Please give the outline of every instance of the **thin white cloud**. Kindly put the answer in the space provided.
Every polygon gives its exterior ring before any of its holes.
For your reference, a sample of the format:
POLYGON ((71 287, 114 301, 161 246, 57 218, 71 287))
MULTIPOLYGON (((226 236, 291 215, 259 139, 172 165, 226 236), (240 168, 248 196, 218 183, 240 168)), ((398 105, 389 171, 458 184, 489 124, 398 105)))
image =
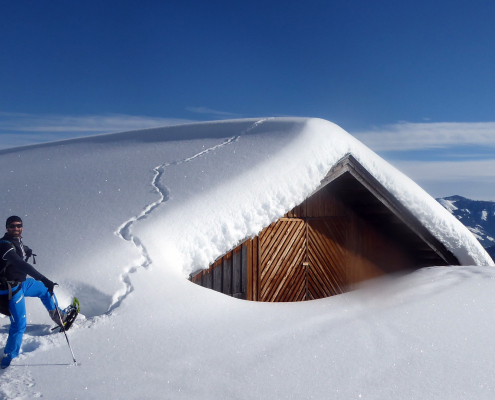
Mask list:
POLYGON ((91 135, 167 126, 190 122, 190 120, 117 114, 76 116, 58 115, 15 113, 0 112, 0 148, 6 148, 71 138, 91 135))
POLYGON ((188 120, 126 115, 118 114, 78 116, 50 115, 0 113, 0 131, 33 132, 89 132, 106 133, 136 129, 173 125, 188 122, 188 120))
POLYGON ((476 200, 484 200, 495 201, 495 159, 487 160, 451 161, 408 161, 392 160, 391 163, 405 174, 416 182, 431 195, 434 197, 444 197, 452 195, 459 195, 476 200))
POLYGON ((199 114, 207 114, 225 117, 239 117, 242 115, 229 112, 214 110, 207 107, 187 107, 186 109, 191 112, 199 114))
POLYGON ((459 123, 417 123, 401 122, 399 123, 375 128, 371 130, 352 133, 356 138, 375 151, 395 151, 416 150, 438 148, 446 148, 456 146, 484 146, 495 147, 495 122, 459 123))
POLYGON ((0 117, 27 117, 32 116, 32 114, 24 113, 19 113, 5 112, 1 112, 0 110, 0 117))
POLYGON ((389 151, 387 160, 416 182, 434 197, 443 197, 456 194, 478 200, 495 200, 495 150, 495 131, 495 122, 465 123, 418 123, 398 122, 400 123, 375 128, 371 130, 352 133, 355 137, 373 150, 378 152, 389 151), (402 159, 404 151, 414 150, 420 153, 432 149, 441 149, 448 150, 449 160, 402 159))
MULTIPOLYGON (((390 162, 408 176, 415 180, 420 180, 424 181, 429 180, 455 181, 475 179, 482 181, 495 183, 495 159, 488 160, 452 161, 404 161, 394 160, 390 162)), ((495 186, 493 189, 495 196, 495 186)))

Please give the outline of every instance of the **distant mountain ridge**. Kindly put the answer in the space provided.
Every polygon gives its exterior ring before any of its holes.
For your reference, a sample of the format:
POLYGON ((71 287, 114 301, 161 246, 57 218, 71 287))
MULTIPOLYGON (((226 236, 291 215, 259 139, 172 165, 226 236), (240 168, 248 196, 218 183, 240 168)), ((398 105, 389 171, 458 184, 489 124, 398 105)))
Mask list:
POLYGON ((492 246, 491 246, 487 248, 485 248, 485 249, 495 262, 495 245, 494 245, 492 246))
POLYGON ((474 235, 495 261, 495 202, 489 201, 481 201, 473 200, 457 195, 435 199, 465 225, 474 235))

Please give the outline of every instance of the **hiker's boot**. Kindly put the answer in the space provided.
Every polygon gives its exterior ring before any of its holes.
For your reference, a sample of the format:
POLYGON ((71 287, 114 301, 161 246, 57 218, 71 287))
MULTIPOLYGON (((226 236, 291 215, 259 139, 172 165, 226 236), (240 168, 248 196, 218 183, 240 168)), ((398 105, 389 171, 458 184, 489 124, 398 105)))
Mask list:
POLYGON ((61 315, 62 319, 62 324, 65 323, 67 316, 67 314, 62 310, 58 310, 58 312, 56 308, 47 312, 49 313, 49 314, 51 318, 57 325, 61 326, 60 319, 61 315), (60 317, 59 313, 60 312, 60 317))
POLYGON ((5 369, 10 366, 11 360, 12 362, 12 358, 10 353, 6 354, 5 353, 3 359, 2 357, 1 365, 1 369, 5 369))

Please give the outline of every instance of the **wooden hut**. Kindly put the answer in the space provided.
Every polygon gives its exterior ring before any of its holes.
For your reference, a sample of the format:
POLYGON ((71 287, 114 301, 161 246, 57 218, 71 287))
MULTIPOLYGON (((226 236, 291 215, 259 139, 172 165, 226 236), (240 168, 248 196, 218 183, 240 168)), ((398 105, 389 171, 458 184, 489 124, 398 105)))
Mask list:
POLYGON ((388 273, 436 265, 459 265, 457 258, 448 250, 352 156, 348 155, 332 168, 316 191, 301 204, 261 231, 257 237, 245 241, 215 261, 209 268, 190 275, 193 283, 239 298, 257 301, 301 301, 322 298, 352 290, 357 283, 388 273))

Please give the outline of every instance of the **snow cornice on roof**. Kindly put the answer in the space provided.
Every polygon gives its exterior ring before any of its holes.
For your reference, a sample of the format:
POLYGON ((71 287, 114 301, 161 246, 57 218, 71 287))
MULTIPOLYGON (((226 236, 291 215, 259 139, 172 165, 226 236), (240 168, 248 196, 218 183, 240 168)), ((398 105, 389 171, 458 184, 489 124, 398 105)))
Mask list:
MULTIPOLYGON (((387 219, 395 219, 408 227, 411 240, 420 240, 415 245, 423 259, 438 258, 440 265, 493 265, 493 261, 469 231, 418 185, 340 127, 328 121, 314 118, 270 118, 264 119, 236 120, 167 128, 166 131, 183 131, 185 139, 189 131, 219 130, 230 135, 227 144, 211 152, 204 152, 192 162, 169 167, 164 182, 171 191, 172 197, 163 210, 163 217, 153 214, 155 231, 169 244, 169 253, 177 251, 178 258, 172 261, 181 268, 184 275, 203 269, 247 238, 253 237, 311 195, 321 185, 331 170, 337 173, 339 162, 347 158, 355 161, 347 165, 348 175, 372 196, 383 200, 374 200, 385 212, 387 219), (158 226, 174 226, 174 231, 184 234, 173 235, 158 226), (180 191, 187 187, 188 197, 182 197, 180 191), (185 214, 188 214, 188 226, 183 223, 185 214), (205 180, 212 183, 204 187, 205 180), (203 243, 199 247, 193 243, 203 243), (188 183, 183 180, 186 174, 188 183), (172 184, 176 179, 177 187, 172 184)), ((389 221, 385 225, 394 226, 395 222, 389 221)))

